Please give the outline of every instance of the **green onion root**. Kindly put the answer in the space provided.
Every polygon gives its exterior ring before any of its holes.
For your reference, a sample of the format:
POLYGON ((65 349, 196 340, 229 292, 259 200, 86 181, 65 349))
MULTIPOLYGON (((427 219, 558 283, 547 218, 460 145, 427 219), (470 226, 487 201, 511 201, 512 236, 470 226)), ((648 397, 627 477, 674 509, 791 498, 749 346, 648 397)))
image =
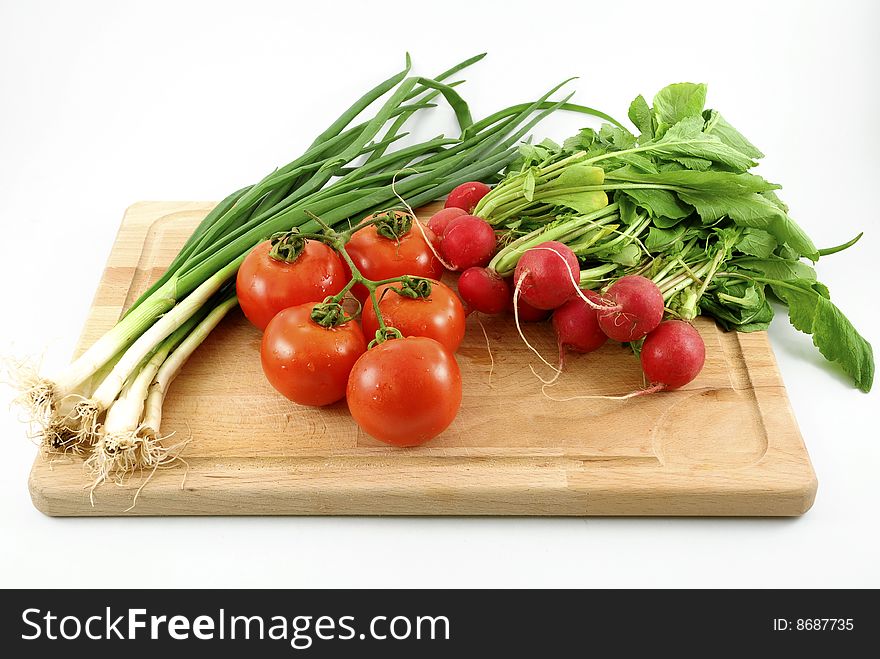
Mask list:
POLYGON ((238 301, 234 296, 224 300, 197 322, 190 322, 183 325, 166 339, 147 362, 126 384, 119 397, 108 409, 103 432, 85 465, 94 479, 93 488, 105 480, 122 483, 135 472, 144 469, 154 469, 172 462, 177 458, 172 453, 173 448, 164 446, 160 435, 161 409, 168 386, 189 357, 238 301))

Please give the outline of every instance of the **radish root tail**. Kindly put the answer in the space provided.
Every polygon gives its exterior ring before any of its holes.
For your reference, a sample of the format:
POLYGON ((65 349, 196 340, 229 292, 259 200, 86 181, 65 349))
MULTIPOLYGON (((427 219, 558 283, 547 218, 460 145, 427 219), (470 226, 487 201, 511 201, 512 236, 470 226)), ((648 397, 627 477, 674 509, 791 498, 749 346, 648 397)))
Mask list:
POLYGON ((542 388, 542 394, 550 400, 557 402, 566 402, 576 400, 604 400, 621 401, 652 394, 662 391, 666 388, 664 384, 656 384, 644 389, 637 390, 623 395, 580 395, 558 398, 550 395, 546 393, 546 388, 549 386, 545 384, 542 388))
POLYGON ((487 385, 491 388, 493 388, 492 381, 492 377, 495 365, 494 358, 486 329, 480 318, 478 316, 477 321, 482 331, 486 343, 487 351, 490 361, 490 366, 487 381, 487 385))
POLYGON ((560 345, 559 350, 559 355, 558 362, 557 371, 552 378, 548 381, 544 382, 544 386, 542 387, 542 391, 547 387, 552 386, 556 384, 564 369, 566 353, 564 346, 560 345))
MULTIPOLYGON (((547 361, 533 345, 529 342, 524 333, 519 318, 519 306, 518 304, 523 282, 530 272, 529 270, 524 270, 515 285, 513 297, 513 307, 515 323, 518 332, 525 345, 546 365, 555 372, 557 377, 560 371, 554 365, 547 361)), ((545 385, 551 382, 541 377, 530 365, 533 374, 545 385)))

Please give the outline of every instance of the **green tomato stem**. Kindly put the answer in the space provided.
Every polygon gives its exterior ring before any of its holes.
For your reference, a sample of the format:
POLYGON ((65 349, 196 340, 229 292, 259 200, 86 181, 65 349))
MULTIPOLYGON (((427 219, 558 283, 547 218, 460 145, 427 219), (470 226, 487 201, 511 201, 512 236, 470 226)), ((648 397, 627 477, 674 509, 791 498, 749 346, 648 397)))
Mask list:
MULTIPOLYGON (((346 250, 346 245, 354 231, 337 232, 321 221, 312 214, 312 218, 320 224, 327 226, 327 234, 303 234, 303 235, 324 241, 339 253, 351 271, 351 279, 340 292, 325 301, 339 304, 343 298, 355 285, 360 284, 368 290, 370 301, 376 316, 379 326, 376 339, 371 344, 380 343, 389 338, 393 333, 386 324, 380 310, 375 290, 380 286, 404 281, 412 278, 407 276, 396 277, 379 280, 372 280, 364 276, 346 250), (379 341, 379 332, 383 338, 379 341)), ((362 224, 367 225, 372 224, 376 220, 369 220, 362 224)))

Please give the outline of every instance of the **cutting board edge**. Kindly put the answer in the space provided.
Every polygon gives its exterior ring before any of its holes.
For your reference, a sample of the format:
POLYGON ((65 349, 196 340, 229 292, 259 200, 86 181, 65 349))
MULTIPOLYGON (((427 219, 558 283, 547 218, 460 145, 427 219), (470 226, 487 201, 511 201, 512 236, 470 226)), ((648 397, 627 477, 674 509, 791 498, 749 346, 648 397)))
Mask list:
POLYGON ((645 482, 634 486, 632 467, 609 467, 600 461, 576 471, 551 467, 493 473, 494 485, 480 474, 483 469, 412 470, 400 481, 384 480, 368 472, 340 479, 338 471, 299 473, 295 459, 270 470, 250 467, 246 458, 238 460, 234 476, 216 480, 200 466, 211 461, 204 458, 193 461, 186 482, 172 472, 159 473, 142 491, 133 507, 134 488, 103 487, 96 491, 94 506, 90 505, 88 487, 82 486, 80 497, 71 498, 70 480, 86 483, 80 461, 52 466, 38 459, 31 472, 29 488, 34 506, 48 516, 266 515, 465 516, 770 516, 791 517, 803 515, 814 503, 818 482, 810 464, 794 461, 787 463, 765 461, 751 468, 746 478, 740 468, 700 472, 691 468, 662 472, 658 466, 639 470, 645 482), (51 478, 45 477, 50 469, 56 474, 51 478))

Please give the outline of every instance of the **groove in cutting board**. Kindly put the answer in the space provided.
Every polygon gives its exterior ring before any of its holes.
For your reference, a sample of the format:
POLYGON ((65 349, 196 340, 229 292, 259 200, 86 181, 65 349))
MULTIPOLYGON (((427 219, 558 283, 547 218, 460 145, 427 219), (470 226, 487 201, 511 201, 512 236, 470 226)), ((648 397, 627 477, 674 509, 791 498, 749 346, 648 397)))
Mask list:
MULTIPOLYGON (((401 450, 386 446, 361 432, 350 418, 344 402, 318 410, 296 406, 275 393, 262 376, 259 361, 259 334, 237 310, 201 345, 172 386, 165 408, 163 432, 173 432, 172 442, 188 439, 182 463, 156 473, 140 494, 135 509, 125 513, 143 476, 122 487, 104 485, 96 490, 94 508, 89 502, 81 460, 66 457, 51 464, 37 458, 29 484, 36 507, 50 515, 360 514, 597 515, 798 515, 810 508, 817 484, 765 333, 728 334, 704 318, 696 323, 707 345, 707 363, 699 378, 682 390, 625 401, 548 401, 528 366, 536 361, 520 340, 510 318, 483 318, 495 363, 489 380, 489 354, 475 315, 468 320, 468 333, 457 356, 464 379, 462 411, 448 430, 424 447, 401 450)), ((81 351, 112 325, 122 312, 164 269, 211 204, 196 202, 142 202, 128 208, 80 341, 81 351)), ((639 365, 627 348, 610 344, 590 355, 572 357, 552 393, 553 397, 624 393, 643 385, 639 365)), ((525 331, 542 354, 553 356, 557 346, 547 323, 527 326, 525 331)))

